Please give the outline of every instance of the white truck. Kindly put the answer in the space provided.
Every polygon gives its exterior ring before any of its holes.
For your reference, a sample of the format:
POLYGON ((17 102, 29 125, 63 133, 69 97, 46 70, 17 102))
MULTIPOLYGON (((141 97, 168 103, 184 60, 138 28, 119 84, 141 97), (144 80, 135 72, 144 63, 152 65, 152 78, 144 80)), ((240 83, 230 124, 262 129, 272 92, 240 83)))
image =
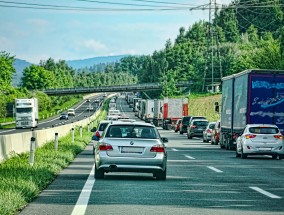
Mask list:
POLYGON ((152 99, 147 99, 145 103, 145 109, 144 118, 142 118, 146 121, 145 122, 151 123, 149 122, 153 122, 154 114, 154 100, 152 99))
POLYGON ((16 128, 36 128, 38 124, 38 102, 37 98, 32 98, 30 99, 15 99, 15 108, 16 124, 16 128))
POLYGON ((154 111, 153 124, 156 126, 162 126, 163 116, 163 108, 164 100, 159 99, 155 99, 154 102, 154 111))

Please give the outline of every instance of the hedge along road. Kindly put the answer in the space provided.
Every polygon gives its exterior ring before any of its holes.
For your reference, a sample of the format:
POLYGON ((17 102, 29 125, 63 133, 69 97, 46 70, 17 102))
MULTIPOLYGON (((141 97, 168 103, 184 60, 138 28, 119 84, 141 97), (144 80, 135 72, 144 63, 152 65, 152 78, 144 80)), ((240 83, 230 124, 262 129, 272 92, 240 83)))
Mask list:
MULTIPOLYGON (((181 135, 172 131, 159 130, 162 136, 169 138, 168 149, 167 181, 156 181, 151 174, 137 173, 107 173, 104 180, 94 180, 93 175, 94 162, 92 152, 92 146, 88 145, 84 151, 80 154, 68 168, 64 170, 50 186, 36 199, 23 210, 20 214, 73 214, 119 214, 192 214, 196 215, 245 214, 283 214, 284 208, 283 192, 284 186, 284 166, 282 160, 274 160, 267 156, 250 157, 244 160, 235 157, 235 151, 227 151, 209 143, 203 143, 201 138, 187 139, 185 134, 181 135)), ((119 98, 118 102, 125 113, 134 117, 123 98, 119 98)))

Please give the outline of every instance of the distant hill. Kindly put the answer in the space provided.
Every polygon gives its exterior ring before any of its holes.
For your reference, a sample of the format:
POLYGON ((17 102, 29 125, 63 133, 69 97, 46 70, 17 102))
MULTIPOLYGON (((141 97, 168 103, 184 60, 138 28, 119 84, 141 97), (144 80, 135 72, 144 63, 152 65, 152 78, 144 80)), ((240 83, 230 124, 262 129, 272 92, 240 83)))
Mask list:
MULTIPOLYGON (((119 55, 117 56, 112 56, 96 57, 87 59, 73 60, 66 61, 68 65, 74 68, 75 69, 88 68, 98 64, 109 63, 111 63, 119 61, 121 58, 129 56, 130 55, 119 55)), ((23 71, 26 67, 28 67, 33 63, 28 62, 24 60, 18 59, 16 57, 14 64, 13 64, 16 70, 16 73, 13 78, 13 86, 19 86, 23 71)))
POLYGON ((16 74, 14 75, 12 84, 13 86, 17 86, 21 83, 20 82, 22 75, 23 71, 25 68, 30 66, 32 64, 24 60, 18 59, 16 58, 14 63, 13 65, 16 70, 16 74))
POLYGON ((127 55, 118 55, 116 56, 112 56, 96 57, 87 59, 77 60, 72 60, 66 61, 68 65, 74 68, 75 69, 87 68, 92 66, 96 64, 107 63, 111 63, 119 61, 120 59, 129 56, 127 55))

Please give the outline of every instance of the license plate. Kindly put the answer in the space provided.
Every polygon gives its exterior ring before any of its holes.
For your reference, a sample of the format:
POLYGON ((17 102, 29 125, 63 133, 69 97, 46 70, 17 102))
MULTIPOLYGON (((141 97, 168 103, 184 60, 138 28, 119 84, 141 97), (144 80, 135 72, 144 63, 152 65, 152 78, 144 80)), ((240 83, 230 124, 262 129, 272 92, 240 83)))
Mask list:
POLYGON ((142 153, 143 152, 143 148, 141 147, 122 147, 121 149, 121 153, 142 153))
POLYGON ((271 148, 259 148, 260 151, 271 151, 271 148))

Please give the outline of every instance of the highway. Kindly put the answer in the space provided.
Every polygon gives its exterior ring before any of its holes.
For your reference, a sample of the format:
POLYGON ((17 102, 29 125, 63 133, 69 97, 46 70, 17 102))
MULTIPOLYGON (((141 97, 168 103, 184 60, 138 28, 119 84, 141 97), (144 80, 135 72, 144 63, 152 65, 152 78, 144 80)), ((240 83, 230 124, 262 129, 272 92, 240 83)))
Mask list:
MULTIPOLYGON (((244 160, 235 157, 235 151, 227 151, 209 143, 203 143, 201 138, 187 139, 186 134, 182 135, 173 131, 159 129, 161 136, 169 139, 167 146, 168 157, 167 176, 167 181, 160 181, 153 179, 152 174, 136 173, 107 173, 104 180, 95 180, 93 176, 94 164, 91 145, 87 146, 85 150, 79 155, 69 167, 62 171, 54 181, 31 203, 20 213, 21 215, 42 214, 62 215, 67 214, 77 215, 90 214, 94 215, 106 214, 110 215, 159 214, 221 215, 257 215, 284 214, 284 162, 280 160, 274 160, 267 156, 250 157, 244 160)), ((131 118, 135 118, 134 113, 130 111, 124 99, 120 98, 117 101, 119 109, 131 118)))
MULTIPOLYGON (((71 107, 75 109, 76 116, 69 116, 69 120, 60 120, 59 118, 60 114, 59 114, 54 117, 53 117, 40 121, 37 128, 34 129, 38 130, 52 127, 61 126, 59 125, 70 123, 81 120, 85 118, 94 113, 99 106, 97 105, 99 104, 94 101, 99 99, 99 100, 103 98, 102 94, 91 97, 90 98, 90 102, 86 102, 86 100, 84 100, 78 104, 73 107, 71 107), (87 108, 90 104, 94 109, 93 111, 88 111, 87 108)), ((0 135, 4 135, 16 133, 19 133, 32 130, 29 128, 17 129, 13 128, 15 129, 0 129, 0 135)))

